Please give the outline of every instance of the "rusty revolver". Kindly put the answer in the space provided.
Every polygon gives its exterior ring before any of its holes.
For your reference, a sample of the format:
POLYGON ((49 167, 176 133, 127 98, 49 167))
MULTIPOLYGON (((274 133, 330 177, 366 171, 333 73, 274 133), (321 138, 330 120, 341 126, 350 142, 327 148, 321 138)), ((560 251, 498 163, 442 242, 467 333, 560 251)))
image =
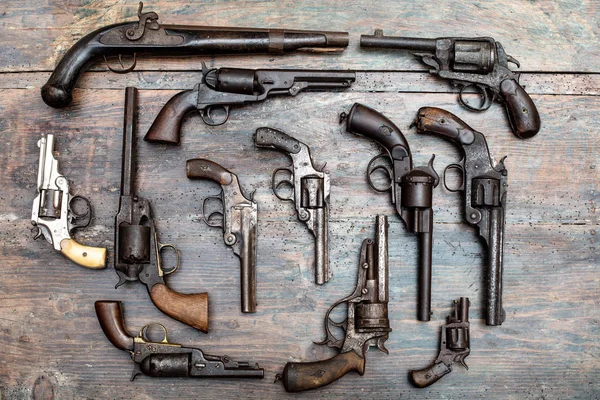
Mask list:
POLYGON ((464 191, 465 218, 469 224, 477 226, 479 234, 485 241, 487 248, 487 270, 484 274, 486 285, 486 324, 492 326, 501 325, 505 318, 505 313, 502 306, 502 283, 504 232, 507 196, 507 171, 504 164, 505 156, 497 164, 493 161, 484 135, 473 129, 455 115, 445 110, 432 107, 423 107, 418 112, 415 122, 418 133, 430 133, 451 141, 461 149, 463 157, 459 163, 449 165, 445 170, 457 169, 462 175, 462 185, 457 188, 451 188, 446 183, 446 174, 444 174, 444 185, 448 191, 464 191))
POLYGON ((377 216, 375 241, 367 238, 362 242, 357 283, 355 290, 352 294, 334 303, 327 312, 325 318, 326 339, 316 344, 323 345, 339 349, 340 353, 332 358, 322 361, 303 363, 293 362, 287 363, 282 374, 276 377, 282 380, 286 392, 295 392, 313 389, 332 383, 346 374, 353 371, 363 375, 365 368, 365 356, 370 346, 376 346, 380 351, 389 354, 384 344, 392 330, 389 323, 388 312, 388 225, 386 216, 377 216), (347 304, 347 318, 341 322, 334 322, 330 316, 333 310, 341 304, 347 304), (345 332, 344 339, 338 339, 331 331, 331 326, 342 328, 345 332))
POLYGON ((186 174, 189 179, 208 179, 220 184, 222 189, 220 195, 204 198, 202 205, 202 215, 206 224, 212 227, 222 228, 224 241, 240 259, 241 265, 241 310, 245 313, 251 313, 256 312, 256 252, 257 204, 252 200, 253 195, 246 197, 238 181, 238 176, 215 162, 205 159, 189 159, 186 164, 186 174), (219 205, 215 208, 209 209, 211 201, 217 201, 219 205))
POLYGON ((367 178, 370 185, 374 190, 380 192, 391 191, 392 201, 407 230, 418 234, 419 238, 420 256, 418 279, 418 294, 417 317, 419 321, 429 321, 431 312, 432 248, 433 215, 432 204, 433 188, 439 184, 439 177, 433 167, 434 154, 426 166, 412 168, 412 155, 408 144, 400 129, 387 118, 375 110, 355 102, 348 115, 341 113, 341 121, 346 121, 346 131, 367 137, 376 141, 385 148, 386 153, 375 157, 370 161, 367 171, 367 178), (385 171, 390 179, 389 185, 382 187, 376 186, 372 179, 372 174, 378 170, 385 171), (391 160, 392 166, 388 165, 391 160))
POLYGON ((328 236, 329 205, 330 191, 330 178, 328 173, 324 171, 324 166, 317 168, 313 165, 309 147, 305 144, 277 129, 265 127, 255 130, 254 139, 257 148, 270 148, 284 152, 292 158, 292 165, 287 168, 277 168, 272 177, 272 188, 275 196, 281 200, 294 202, 298 218, 306 224, 309 230, 315 236, 315 283, 321 285, 329 281, 331 274, 329 267, 328 236), (293 193, 289 196, 279 193, 281 185, 287 185, 292 188, 293 193), (289 179, 276 180, 280 173, 289 175, 289 179))

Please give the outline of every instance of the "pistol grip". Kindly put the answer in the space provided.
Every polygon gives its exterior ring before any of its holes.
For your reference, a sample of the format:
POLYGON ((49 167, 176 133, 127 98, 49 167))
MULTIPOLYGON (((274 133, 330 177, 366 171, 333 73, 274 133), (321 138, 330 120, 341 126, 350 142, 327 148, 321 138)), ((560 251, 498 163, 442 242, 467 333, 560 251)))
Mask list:
POLYGON ((132 351, 134 347, 134 339, 127 331, 124 326, 124 322, 122 314, 122 303, 119 301, 95 301, 95 308, 96 314, 102 329, 106 336, 113 345, 118 348, 125 351, 132 351))
POLYGON ((533 137, 539 132, 541 123, 539 114, 537 109, 531 98, 519 84, 515 79, 505 79, 500 85, 500 92, 505 102, 508 115, 511 126, 515 135, 522 139, 533 137))
POLYGON ((164 284, 159 283, 154 285, 150 290, 150 298, 157 308, 168 316, 195 328, 205 333, 208 333, 208 293, 203 293, 185 294, 176 292, 172 290, 164 284))
POLYGON ((70 260, 84 267, 92 269, 101 269, 105 268, 106 256, 106 248, 86 246, 79 243, 72 239, 63 239, 60 244, 61 248, 61 253, 70 260))
POLYGON ((180 135, 181 127, 184 117, 190 112, 195 109, 197 105, 198 91, 194 89, 181 92, 172 97, 161 110, 143 140, 154 143, 160 143, 178 145, 180 142, 180 135))
POLYGON ((421 370, 414 370, 410 372, 410 376, 413 383, 416 387, 420 388, 424 388, 429 386, 438 381, 442 377, 452 371, 452 369, 441 362, 438 362, 427 367, 421 370))
POLYGON ((346 374, 353 371, 363 375, 365 367, 365 359, 356 354, 353 350, 348 352, 339 354, 329 359, 321 361, 306 363, 287 363, 282 374, 282 380, 284 387, 287 392, 296 392, 314 389, 332 383, 346 374))

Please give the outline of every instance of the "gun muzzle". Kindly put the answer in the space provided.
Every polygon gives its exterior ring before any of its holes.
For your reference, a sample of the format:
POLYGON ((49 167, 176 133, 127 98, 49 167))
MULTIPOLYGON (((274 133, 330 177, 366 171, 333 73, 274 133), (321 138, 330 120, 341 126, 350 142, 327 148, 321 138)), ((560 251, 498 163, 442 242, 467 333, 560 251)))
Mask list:
POLYGON ((388 36, 384 36, 382 30, 376 30, 374 35, 361 35, 360 42, 360 47, 373 48, 388 48, 397 49, 418 51, 435 52, 437 39, 416 38, 388 36))

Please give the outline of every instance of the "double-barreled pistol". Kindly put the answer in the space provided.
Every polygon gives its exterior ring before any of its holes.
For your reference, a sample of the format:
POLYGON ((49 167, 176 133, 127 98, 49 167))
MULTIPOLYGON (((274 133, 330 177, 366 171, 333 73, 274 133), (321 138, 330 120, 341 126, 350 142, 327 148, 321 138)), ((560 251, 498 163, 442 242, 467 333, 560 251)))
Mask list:
POLYGON ((78 228, 83 228, 89 225, 92 215, 92 211, 89 202, 85 197, 71 195, 68 179, 59 172, 58 161, 54 156, 54 135, 49 134, 42 137, 38 142, 40 153, 37 183, 37 195, 33 202, 31 222, 38 229, 35 239, 43 235, 46 240, 58 251, 72 261, 84 267, 95 269, 105 268, 106 252, 105 248, 85 246, 75 241, 71 236, 72 231, 78 228))
POLYGON ((329 281, 332 274, 329 267, 328 232, 330 193, 330 176, 324 169, 324 165, 319 168, 314 166, 309 147, 305 144, 277 129, 264 127, 256 130, 254 140, 257 147, 262 148, 269 148, 286 153, 293 160, 290 167, 276 169, 272 177, 272 188, 275 195, 281 200, 294 202, 298 219, 304 222, 315 239, 315 283, 321 285, 329 281), (291 188, 292 192, 288 197, 283 191, 283 186, 291 188))

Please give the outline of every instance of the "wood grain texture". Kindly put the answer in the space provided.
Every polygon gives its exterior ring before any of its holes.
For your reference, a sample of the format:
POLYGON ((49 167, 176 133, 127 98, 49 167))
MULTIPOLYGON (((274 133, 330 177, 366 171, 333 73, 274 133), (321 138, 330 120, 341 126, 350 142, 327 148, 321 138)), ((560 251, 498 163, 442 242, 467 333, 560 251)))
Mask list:
POLYGON ((201 58, 140 60, 138 72, 116 76, 99 63, 79 81, 72 106, 59 111, 44 105, 38 92, 60 56, 79 38, 99 26, 135 17, 136 1, 6 1, 0 5, 0 166, 0 249, 4 266, 0 286, 0 396, 10 399, 151 398, 412 398, 587 399, 600 397, 600 216, 600 136, 597 128, 600 86, 597 1, 530 2, 470 1, 443 7, 434 2, 284 1, 149 2, 146 6, 167 23, 349 30, 352 42, 345 54, 205 58, 210 65, 255 68, 354 68, 360 70, 355 86, 343 93, 305 93, 232 110, 230 120, 221 127, 206 127, 196 115, 185 119, 181 146, 151 145, 141 140, 163 104, 178 91, 191 88, 199 78, 201 58), (378 109, 398 125, 408 139, 416 165, 425 164, 434 152, 437 172, 459 159, 459 151, 444 140, 417 134, 409 127, 420 106, 444 107, 484 134, 496 161, 506 154, 509 181, 505 244, 504 303, 508 318, 501 327, 486 327, 483 321, 482 277, 485 252, 473 229, 462 222, 461 197, 438 186, 434 194, 432 323, 416 322, 417 243, 414 235, 406 232, 390 203, 389 195, 372 192, 364 176, 369 159, 381 151, 375 143, 345 132, 337 117, 357 101, 378 109), (539 109, 543 128, 535 138, 522 141, 512 136, 502 104, 483 113, 471 113, 460 107, 451 86, 422 72, 426 69, 410 56, 391 51, 359 51, 358 36, 376 28, 407 36, 488 35, 497 38, 523 65, 522 81, 539 109), (165 316, 153 306, 143 285, 132 283, 113 290, 118 280, 112 267, 114 218, 119 196, 124 86, 140 86, 137 183, 140 195, 151 200, 160 241, 175 244, 181 251, 181 268, 167 279, 173 289, 183 293, 209 292, 210 331, 207 335, 165 316), (367 352, 365 375, 349 374, 331 385, 309 393, 289 394, 272 381, 288 361, 307 362, 330 358, 335 352, 312 343, 323 339, 323 318, 330 304, 354 290, 360 244, 364 238, 373 237, 376 214, 389 215, 390 289, 389 313, 393 331, 387 344, 389 356, 375 350, 367 352), (265 380, 128 379, 133 366, 128 354, 115 348, 102 333, 92 305, 100 298, 124 301, 126 327, 132 333, 152 321, 166 325, 171 341, 201 348, 207 353, 257 362, 265 369, 265 380), (278 128, 309 145, 317 165, 326 162, 331 175, 331 281, 321 288, 313 284, 313 238, 297 218, 292 205, 278 200, 269 188, 272 170, 290 164, 287 155, 257 150, 251 140, 255 129, 262 126, 278 128), (33 241, 29 219, 35 191, 38 156, 37 140, 42 133, 54 133, 61 172, 71 181, 72 192, 89 197, 95 212, 92 225, 75 235, 79 242, 109 248, 108 269, 93 271, 75 266, 43 240, 33 241), (185 159, 207 157, 234 172, 259 205, 257 271, 257 314, 245 315, 239 311, 239 261, 223 243, 221 230, 207 227, 200 216, 201 200, 220 191, 217 183, 192 181, 185 177, 185 159), (411 387, 407 371, 422 368, 436 357, 441 323, 451 310, 451 301, 461 296, 471 297, 471 352, 468 372, 457 365, 452 373, 425 390, 411 387))

